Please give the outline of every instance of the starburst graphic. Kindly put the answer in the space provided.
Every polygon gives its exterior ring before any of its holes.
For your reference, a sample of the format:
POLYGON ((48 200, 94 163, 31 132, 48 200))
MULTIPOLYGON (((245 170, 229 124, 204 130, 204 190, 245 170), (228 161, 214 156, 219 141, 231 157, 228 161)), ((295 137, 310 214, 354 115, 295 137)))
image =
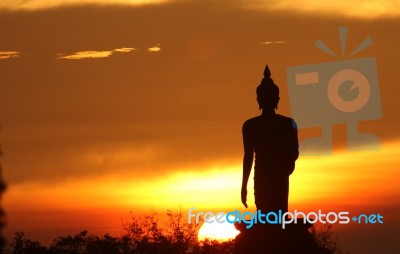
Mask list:
MULTIPOLYGON (((348 27, 339 27, 338 29, 341 48, 341 54, 343 58, 345 55, 345 50, 347 41, 347 37, 348 27)), ((352 52, 349 56, 351 57, 373 44, 372 38, 368 36, 364 41, 360 43, 358 47, 354 50, 352 52)), ((320 39, 318 39, 315 44, 316 47, 329 54, 335 57, 335 58, 339 58, 337 54, 332 50, 320 39)))

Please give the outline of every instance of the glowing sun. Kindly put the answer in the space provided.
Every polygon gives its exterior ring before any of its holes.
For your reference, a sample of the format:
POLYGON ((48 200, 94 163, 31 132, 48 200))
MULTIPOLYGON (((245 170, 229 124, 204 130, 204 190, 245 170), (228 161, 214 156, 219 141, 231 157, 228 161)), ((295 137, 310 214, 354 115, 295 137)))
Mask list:
MULTIPOLYGON (((207 239, 221 241, 227 241, 235 238, 240 232, 234 226, 234 225, 226 221, 222 223, 218 223, 216 222, 214 217, 211 217, 212 223, 206 223, 204 222, 200 228, 198 234, 198 240, 201 241, 207 239)), ((232 218, 234 218, 233 215, 232 218)))

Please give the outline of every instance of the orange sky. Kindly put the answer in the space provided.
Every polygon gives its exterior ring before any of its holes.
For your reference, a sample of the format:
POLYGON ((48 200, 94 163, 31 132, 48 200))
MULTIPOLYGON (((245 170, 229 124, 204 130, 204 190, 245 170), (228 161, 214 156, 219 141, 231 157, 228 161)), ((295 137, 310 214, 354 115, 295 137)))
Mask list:
MULTIPOLYGON (((257 1, 239 1, 233 5, 228 1, 154 1, 152 6, 139 1, 125 1, 130 5, 120 5, 121 1, 90 1, 91 5, 76 6, 73 1, 31 1, 17 5, 0 4, 0 27, 2 34, 0 45, 0 114, 3 175, 9 187, 3 199, 3 205, 8 215, 7 236, 18 230, 24 230, 30 238, 46 241, 66 233, 73 234, 84 228, 101 233, 112 232, 116 234, 121 230, 121 218, 129 218, 129 210, 139 215, 154 206, 161 214, 167 209, 190 208, 221 210, 241 208, 239 197, 242 158, 241 125, 247 119, 259 113, 255 99, 255 88, 259 83, 265 63, 270 65, 274 79, 281 89, 281 99, 278 112, 290 116, 289 97, 286 80, 286 67, 334 61, 333 57, 314 47, 315 40, 322 39, 336 52, 340 51, 337 26, 349 26, 346 56, 369 35, 374 44, 351 58, 376 57, 383 113, 382 119, 360 123, 360 129, 378 135, 382 141, 381 151, 351 152, 345 148, 345 128, 343 124, 334 128, 334 151, 331 156, 319 157, 301 156, 291 180, 290 209, 321 209, 384 212, 389 222, 380 228, 370 228, 350 242, 346 236, 357 234, 361 229, 337 229, 343 236, 345 246, 353 253, 374 253, 377 232, 391 246, 390 237, 400 224, 396 214, 400 208, 398 171, 400 146, 398 108, 397 61, 400 24, 398 9, 392 1, 345 1, 323 6, 315 1, 305 1, 301 7, 290 1, 277 1, 274 5, 266 6, 257 1), (341 8, 351 8, 352 12, 340 13, 341 8)), ((300 130, 300 139, 319 132, 300 130)))

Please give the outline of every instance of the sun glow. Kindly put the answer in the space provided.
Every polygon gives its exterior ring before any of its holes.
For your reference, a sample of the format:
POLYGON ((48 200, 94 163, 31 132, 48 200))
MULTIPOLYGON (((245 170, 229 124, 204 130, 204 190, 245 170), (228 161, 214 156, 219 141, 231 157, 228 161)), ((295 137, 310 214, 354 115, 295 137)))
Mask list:
MULTIPOLYGON (((130 211, 139 216, 152 208, 162 212, 168 209, 177 209, 181 207, 185 214, 190 207, 196 207, 197 210, 215 212, 226 212, 245 209, 240 201, 241 165, 213 167, 208 170, 200 168, 184 171, 182 170, 172 174, 150 180, 144 176, 130 174, 109 176, 67 181, 49 184, 22 183, 9 186, 3 203, 9 214, 18 214, 19 218, 39 217, 44 221, 51 217, 60 224, 56 227, 69 227, 72 223, 66 219, 71 213, 78 214, 80 218, 92 218, 81 223, 80 226, 90 228, 86 224, 114 226, 114 232, 120 228, 119 218, 130 211), (92 214, 101 212, 106 213, 94 218, 92 214), (59 213, 59 211, 71 211, 67 213, 59 213), (110 225, 114 217, 118 218, 110 225)), ((297 209, 305 212, 312 210, 335 210, 348 206, 357 209, 383 208, 384 205, 395 202, 400 194, 398 177, 392 177, 397 175, 398 156, 400 149, 399 142, 384 145, 377 158, 375 152, 339 152, 331 156, 319 157, 300 157, 293 174, 290 178, 290 189, 289 210, 297 209)), ((233 238, 237 232, 232 224, 213 224, 203 224, 200 230, 199 239, 207 238, 221 240, 233 238)), ((249 181, 248 192, 248 211, 254 211, 253 181, 249 181)), ((17 217, 9 216, 9 224, 12 225, 17 217)), ((33 222, 25 222, 26 227, 33 222)))
POLYGON ((199 230, 198 235, 199 242, 207 239, 212 240, 222 241, 226 241, 234 239, 240 232, 234 226, 234 225, 226 221, 223 223, 216 223, 215 220, 215 216, 212 217, 208 219, 214 223, 208 223, 204 222, 199 230))
MULTIPOLYGON (((112 175, 80 180, 76 179, 52 184, 22 183, 10 186, 4 201, 15 205, 19 203, 26 207, 29 200, 35 200, 35 204, 42 202, 59 207, 91 207, 98 206, 141 207, 147 209, 151 207, 166 209, 173 209, 181 206, 185 209, 195 206, 199 209, 237 209, 242 207, 240 200, 240 192, 242 172, 240 164, 228 166, 212 167, 208 170, 201 168, 194 168, 190 170, 182 170, 172 174, 150 180, 143 176, 127 173, 123 175, 112 175)), ((398 177, 390 177, 397 174, 397 166, 399 162, 397 155, 400 149, 399 142, 385 145, 379 153, 379 158, 374 157, 374 152, 342 152, 331 156, 311 157, 301 157, 296 164, 296 168, 290 179, 290 204, 311 204, 316 203, 320 206, 326 205, 331 206, 336 203, 361 203, 370 204, 372 196, 376 202, 387 196, 399 194, 398 183, 398 177), (372 189, 376 189, 366 197, 365 193, 372 189)), ((248 189, 248 203, 254 207, 253 190, 253 181, 249 180, 248 189)))

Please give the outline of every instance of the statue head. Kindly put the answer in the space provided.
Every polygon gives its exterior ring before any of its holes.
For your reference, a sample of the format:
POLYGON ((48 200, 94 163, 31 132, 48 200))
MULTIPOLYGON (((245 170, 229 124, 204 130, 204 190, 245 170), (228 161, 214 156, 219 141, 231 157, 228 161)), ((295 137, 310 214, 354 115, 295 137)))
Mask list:
POLYGON ((256 90, 257 97, 257 101, 260 109, 270 110, 273 109, 277 109, 279 100, 279 88, 274 82, 271 77, 271 73, 268 67, 268 65, 266 65, 264 72, 264 77, 259 85, 256 90))

